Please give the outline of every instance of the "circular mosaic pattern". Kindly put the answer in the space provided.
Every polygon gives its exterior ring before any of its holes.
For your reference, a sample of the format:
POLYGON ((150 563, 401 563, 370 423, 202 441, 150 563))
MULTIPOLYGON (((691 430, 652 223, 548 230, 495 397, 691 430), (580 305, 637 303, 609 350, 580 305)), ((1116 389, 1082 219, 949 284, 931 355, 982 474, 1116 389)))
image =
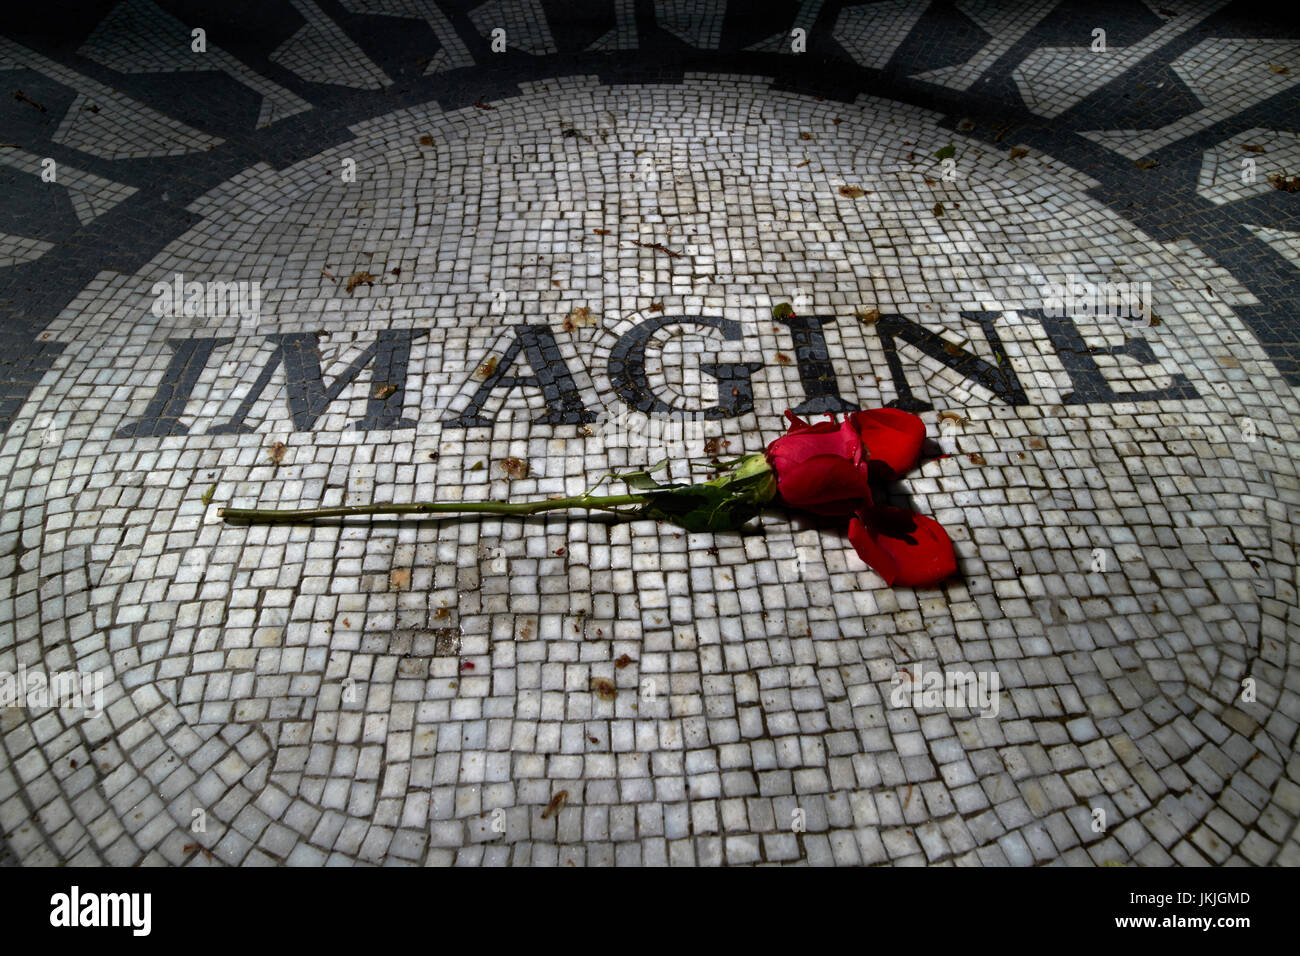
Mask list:
POLYGON ((578 863, 1270 861, 1296 824, 1300 794, 1284 777, 1295 735, 1294 394, 1231 308, 1256 300, 1192 244, 1156 242, 1088 196, 1091 179, 1031 149, 992 149, 939 126, 939 116, 883 100, 831 104, 742 78, 689 78, 681 86, 606 86, 585 77, 523 85, 520 96, 449 112, 422 106, 358 125, 353 138, 286 170, 257 165, 193 204, 194 226, 133 277, 104 272, 47 329, 64 350, 0 444, 6 532, 18 531, 14 598, 0 602, 0 665, 106 674, 102 716, 6 709, 0 719, 17 784, 0 826, 13 829, 31 803, 41 827, 9 836, 24 861, 578 863), (841 529, 772 513, 752 533, 706 535, 580 516, 229 528, 218 508, 576 495, 612 470, 711 452, 756 452, 782 429, 782 412, 813 400, 825 407, 903 403, 922 410, 937 453, 893 491, 951 531, 963 576, 938 590, 890 590, 856 558, 841 529), (1156 322, 1044 313, 1044 285, 1149 281, 1156 322), (160 290, 181 282, 260 282, 257 315, 154 314, 160 290), (912 696, 926 672, 996 681, 985 708, 912 696), (658 404, 702 415, 678 442, 658 404), (779 302, 817 323, 773 320, 779 302))

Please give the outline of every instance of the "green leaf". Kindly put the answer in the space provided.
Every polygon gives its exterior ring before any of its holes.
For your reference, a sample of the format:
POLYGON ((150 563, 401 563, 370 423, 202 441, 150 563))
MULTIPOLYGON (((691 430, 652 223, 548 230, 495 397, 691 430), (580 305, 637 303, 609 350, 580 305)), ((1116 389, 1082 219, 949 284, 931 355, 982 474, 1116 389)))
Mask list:
POLYGON ((635 490, 648 490, 663 487, 672 487, 672 485, 665 485, 652 477, 653 473, 668 468, 669 460, 664 459, 644 470, 612 474, 615 479, 623 481, 635 490))
POLYGON ((645 517, 668 521, 688 531, 705 531, 736 530, 758 513, 759 508, 743 498, 738 498, 721 486, 699 485, 665 489, 652 493, 650 501, 640 509, 645 517))
POLYGON ((790 303, 786 302, 782 302, 772 308, 772 315, 774 319, 779 321, 790 317, 794 315, 793 309, 790 303))
POLYGON ((202 501, 205 508, 209 505, 216 490, 217 486, 214 482, 202 495, 202 501))
POLYGON ((936 158, 941 160, 951 158, 955 155, 955 146, 950 144, 940 149, 934 154, 936 158))

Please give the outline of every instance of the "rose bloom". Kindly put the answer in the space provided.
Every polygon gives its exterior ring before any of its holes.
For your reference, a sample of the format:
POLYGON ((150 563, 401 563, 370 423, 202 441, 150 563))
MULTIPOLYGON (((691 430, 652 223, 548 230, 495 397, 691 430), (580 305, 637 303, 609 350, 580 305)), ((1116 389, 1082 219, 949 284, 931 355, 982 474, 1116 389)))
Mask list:
POLYGON ((925 436, 925 424, 916 416, 898 409, 885 408, 853 412, 840 422, 832 415, 829 420, 810 425, 787 410, 786 416, 790 423, 787 433, 769 444, 766 456, 777 476, 777 495, 790 507, 823 515, 850 515, 849 537, 860 557, 891 585, 921 587, 934 585, 957 572, 952 543, 943 528, 934 520, 902 509, 874 504, 869 481, 893 481, 917 463, 925 436))

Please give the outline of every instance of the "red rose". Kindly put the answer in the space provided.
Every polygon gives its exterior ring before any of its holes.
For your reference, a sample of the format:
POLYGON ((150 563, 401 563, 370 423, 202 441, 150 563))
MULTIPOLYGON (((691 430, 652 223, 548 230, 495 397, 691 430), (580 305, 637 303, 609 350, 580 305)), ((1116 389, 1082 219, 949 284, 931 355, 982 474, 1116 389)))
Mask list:
POLYGON ((893 481, 917 463, 925 436, 924 423, 916 416, 898 409, 884 408, 850 413, 842 423, 832 419, 812 425, 789 412, 785 414, 791 424, 786 434, 769 444, 766 457, 776 475, 778 496, 789 506, 823 515, 850 515, 849 536, 859 556, 891 585, 922 587, 936 584, 957 572, 952 542, 941 526, 931 518, 900 509, 874 503, 868 479, 893 481))
POLYGON ((925 426, 915 415, 896 409, 886 408, 850 413, 842 423, 834 419, 811 425, 789 412, 785 414, 791 424, 786 434, 768 444, 767 457, 777 474, 779 497, 792 507, 827 515, 850 514, 872 499, 867 479, 893 480, 917 462, 924 438, 925 426))

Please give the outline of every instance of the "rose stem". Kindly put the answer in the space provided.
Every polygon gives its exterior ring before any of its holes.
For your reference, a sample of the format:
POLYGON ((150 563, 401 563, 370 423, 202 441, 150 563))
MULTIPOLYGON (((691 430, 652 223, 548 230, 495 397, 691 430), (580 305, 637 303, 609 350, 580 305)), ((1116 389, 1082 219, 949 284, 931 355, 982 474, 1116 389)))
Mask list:
POLYGON ((591 510, 614 511, 616 506, 646 503, 648 499, 642 495, 593 496, 587 495, 527 502, 488 501, 484 502, 439 502, 345 506, 287 510, 220 508, 217 515, 230 522, 267 523, 382 514, 483 513, 523 516, 550 510, 581 508, 591 510))

